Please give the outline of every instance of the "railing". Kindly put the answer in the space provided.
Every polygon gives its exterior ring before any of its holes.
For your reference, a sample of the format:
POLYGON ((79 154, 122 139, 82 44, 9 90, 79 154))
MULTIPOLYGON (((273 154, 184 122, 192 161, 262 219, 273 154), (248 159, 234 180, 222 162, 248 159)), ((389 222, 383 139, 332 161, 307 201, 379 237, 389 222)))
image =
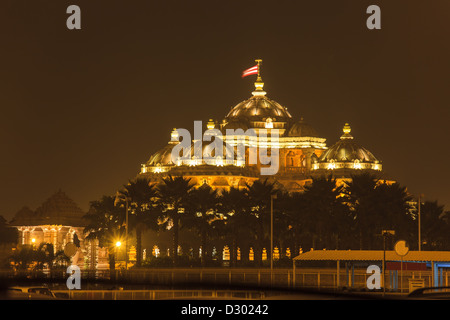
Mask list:
POLYGON ((252 299, 263 299, 265 296, 264 292, 254 291, 222 290, 51 290, 58 298, 65 298, 73 300, 150 300, 173 299, 187 298, 194 299, 222 299, 227 298, 251 300, 252 299))
MULTIPOLYGON (((138 284, 143 285, 153 285, 152 289, 167 288, 167 286, 174 286, 181 289, 185 285, 195 285, 219 288, 234 286, 245 288, 256 288, 256 290, 273 287, 282 288, 295 288, 338 289, 344 288, 355 289, 367 289, 367 280, 370 275, 364 269, 356 269, 352 272, 341 269, 338 278, 336 269, 330 268, 313 269, 297 268, 295 274, 291 268, 275 268, 272 274, 269 268, 258 269, 246 268, 194 268, 190 269, 172 268, 142 269, 108 271, 81 270, 81 282, 83 290, 83 281, 102 279, 108 283, 123 286, 138 284)), ((386 271, 385 286, 387 291, 392 291, 405 293, 409 292, 409 281, 415 279, 421 279, 426 287, 433 287, 433 277, 431 271, 405 271, 386 271)), ((445 271, 439 275, 439 285, 449 286, 450 273, 445 271)), ((46 278, 60 279, 65 280, 69 276, 64 273, 48 275, 46 278)), ((8 278, 13 279, 17 276, 9 274, 8 278)), ((81 292, 79 289, 72 292, 81 292)), ((114 291, 105 291, 110 293, 114 291)))

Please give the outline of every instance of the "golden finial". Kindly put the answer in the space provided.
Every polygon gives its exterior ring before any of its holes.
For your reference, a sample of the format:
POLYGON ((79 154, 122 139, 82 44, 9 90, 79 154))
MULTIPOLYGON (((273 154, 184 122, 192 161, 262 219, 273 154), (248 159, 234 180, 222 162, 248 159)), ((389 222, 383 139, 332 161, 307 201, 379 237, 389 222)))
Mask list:
POLYGON ((344 133, 341 137, 341 139, 353 139, 352 135, 350 134, 351 130, 351 128, 349 124, 347 123, 346 122, 343 128, 343 133, 344 133))
POLYGON ((347 123, 346 122, 343 128, 343 132, 346 134, 349 134, 351 132, 351 128, 349 124, 347 123))
POLYGON ((171 133, 171 142, 178 142, 179 140, 179 136, 178 132, 176 128, 173 128, 173 129, 171 133))
POLYGON ((207 124, 207 129, 208 129, 210 130, 215 128, 215 124, 213 120, 214 119, 209 119, 208 123, 207 124))
POLYGON ((251 92, 254 96, 259 95, 265 95, 266 93, 263 89, 264 84, 261 77, 261 72, 260 74, 261 69, 262 59, 256 59, 255 62, 257 63, 258 67, 258 71, 257 78, 255 84, 255 91, 251 92))

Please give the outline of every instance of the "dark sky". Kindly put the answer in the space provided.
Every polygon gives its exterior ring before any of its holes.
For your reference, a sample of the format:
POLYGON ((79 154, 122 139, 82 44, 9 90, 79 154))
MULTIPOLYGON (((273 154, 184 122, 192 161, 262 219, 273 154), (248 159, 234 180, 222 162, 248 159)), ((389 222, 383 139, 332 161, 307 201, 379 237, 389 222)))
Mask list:
POLYGON ((126 1, 84 0, 1 0, 0 5, 0 105, 1 111, 0 136, 1 153, 0 162, 0 214, 9 220, 24 204, 34 209, 60 188, 76 201, 86 211, 90 201, 114 192, 139 172, 141 164, 169 141, 172 127, 192 129, 194 120, 222 119, 233 106, 252 95, 254 77, 240 79, 241 72, 254 64, 256 58, 263 58, 262 74, 268 96, 287 107, 294 118, 304 117, 326 139, 329 146, 338 140, 344 123, 348 121, 357 140, 381 159, 385 170, 413 193, 423 192, 427 199, 450 205, 449 91, 450 81, 450 4, 449 0, 411 1, 360 1, 292 1, 210 0, 206 1, 140 0, 126 1), (68 30, 66 8, 72 4, 80 5, 82 15, 82 30, 68 30), (366 8, 372 4, 380 5, 382 30, 366 29, 366 8))

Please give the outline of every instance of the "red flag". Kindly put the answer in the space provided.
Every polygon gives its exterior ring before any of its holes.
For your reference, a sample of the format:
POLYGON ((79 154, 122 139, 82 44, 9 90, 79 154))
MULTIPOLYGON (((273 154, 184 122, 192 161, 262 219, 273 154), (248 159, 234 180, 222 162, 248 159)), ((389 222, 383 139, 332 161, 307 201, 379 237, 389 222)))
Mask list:
POLYGON ((256 65, 252 67, 243 71, 242 76, 242 78, 253 74, 258 74, 259 68, 259 67, 260 66, 256 65))

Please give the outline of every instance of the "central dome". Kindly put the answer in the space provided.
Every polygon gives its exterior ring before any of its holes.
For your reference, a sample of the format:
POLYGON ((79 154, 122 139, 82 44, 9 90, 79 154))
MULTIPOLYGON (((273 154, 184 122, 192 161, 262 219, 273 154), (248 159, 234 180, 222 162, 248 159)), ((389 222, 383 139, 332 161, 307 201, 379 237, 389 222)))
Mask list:
POLYGON ((285 107, 281 106, 280 104, 275 101, 270 99, 265 96, 261 95, 256 95, 238 104, 230 111, 226 117, 227 120, 238 119, 242 120, 255 121, 266 121, 267 118, 271 118, 275 121, 280 121, 285 122, 289 121, 292 117, 285 107))
POLYGON ((288 122, 292 117, 285 107, 281 106, 279 103, 266 97, 266 93, 263 89, 264 84, 260 78, 255 83, 255 89, 252 93, 253 97, 239 103, 229 112, 225 118, 226 122, 246 121, 257 122, 264 122, 269 120, 271 122, 288 122))

